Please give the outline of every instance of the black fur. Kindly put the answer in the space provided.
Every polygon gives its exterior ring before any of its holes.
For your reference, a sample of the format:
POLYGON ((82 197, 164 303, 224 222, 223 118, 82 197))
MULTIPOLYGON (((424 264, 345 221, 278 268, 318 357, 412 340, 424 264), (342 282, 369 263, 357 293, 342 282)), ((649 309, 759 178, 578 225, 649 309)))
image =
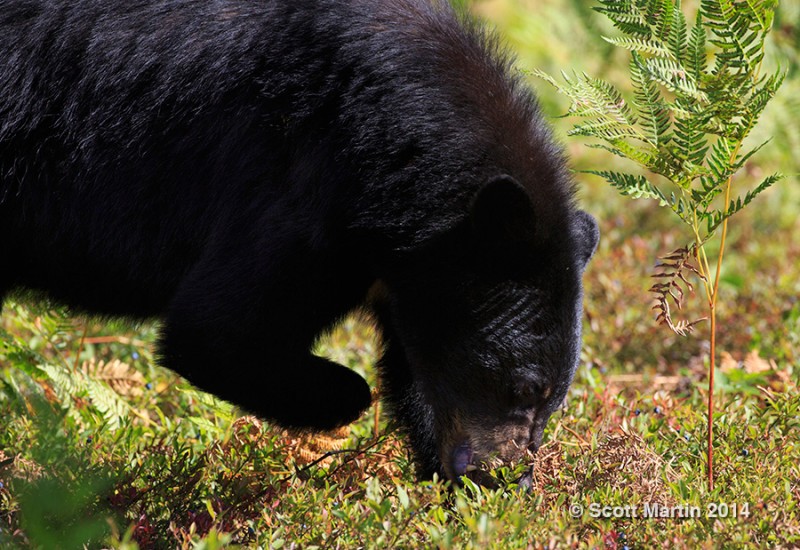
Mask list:
POLYGON ((413 0, 0 0, 0 256, 12 261, 0 274, 0 297, 15 289, 38 289, 75 308, 104 315, 162 319, 160 361, 201 388, 289 427, 328 428, 355 420, 371 400, 367 383, 350 370, 308 352, 315 338, 353 308, 371 307, 383 332, 386 350, 381 365, 388 401, 415 448, 423 474, 459 475, 465 452, 474 461, 509 455, 497 432, 518 445, 537 445, 546 419, 565 394, 575 368, 580 341, 581 272, 597 244, 597 224, 576 208, 561 153, 553 144, 532 97, 491 34, 441 3, 413 0), (379 280, 385 290, 367 305, 366 293, 379 280))

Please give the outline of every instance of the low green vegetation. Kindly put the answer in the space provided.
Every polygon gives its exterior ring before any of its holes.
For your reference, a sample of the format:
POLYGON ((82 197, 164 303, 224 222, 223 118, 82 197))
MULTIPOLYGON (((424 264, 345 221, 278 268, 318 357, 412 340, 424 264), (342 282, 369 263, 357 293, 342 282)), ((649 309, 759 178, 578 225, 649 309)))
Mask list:
MULTIPOLYGON (((631 374, 613 355, 601 360, 589 346, 567 410, 550 421, 546 444, 537 455, 532 491, 528 493, 509 485, 494 492, 471 485, 452 491, 443 482, 416 482, 405 446, 381 418, 376 437, 373 412, 347 430, 321 437, 284 433, 194 390, 168 372, 152 367, 150 327, 134 331, 11 306, 6 311, 2 414, 5 426, 0 438, 0 547, 115 547, 125 548, 220 547, 235 543, 248 547, 415 547, 419 546, 524 548, 583 544, 593 547, 648 547, 669 542, 688 548, 704 542, 796 545, 800 540, 798 468, 799 461, 800 397, 792 358, 800 351, 799 303, 774 320, 785 328, 764 335, 758 346, 736 348, 722 361, 717 399, 717 488, 709 493, 703 481, 705 420, 702 393, 694 383, 703 376, 702 359, 678 367, 665 361, 631 374), (700 515, 694 519, 644 517, 666 511, 673 515, 700 515), (36 365, 46 365, 51 372, 38 371, 36 365)), ((350 320, 319 347, 370 375, 375 343, 370 327, 350 320)), ((621 244, 625 256, 636 258, 631 244, 621 244)), ((514 479, 512 472, 499 472, 500 479, 514 479)))
MULTIPOLYGON (((666 358, 632 374, 615 357, 625 357, 624 323, 617 323, 620 312, 607 317, 619 353, 601 359, 590 345, 598 337, 591 332, 584 361, 566 410, 551 420, 545 445, 537 454, 532 492, 519 491, 511 484, 492 491, 470 485, 453 491, 442 481, 416 482, 405 445, 380 416, 376 433, 374 411, 347 430, 319 437, 285 433, 194 390, 168 372, 151 366, 152 329, 108 326, 7 305, 1 413, 5 428, 0 434, 0 547, 121 548, 225 547, 231 543, 249 547, 496 547, 500 548, 559 547, 569 543, 594 547, 647 547, 667 543, 691 549, 699 544, 797 544, 800 540, 800 489, 798 485, 800 402, 793 359, 800 350, 800 305, 787 303, 775 326, 796 328, 762 333, 758 346, 738 347, 730 340, 717 380, 717 485, 710 493, 704 484, 704 397, 694 382, 704 375, 702 359, 692 359, 678 367, 666 358), (666 511, 674 515, 700 515, 693 519, 644 517, 666 511)), ((375 335, 367 325, 351 319, 319 347, 371 375, 375 335)), ((636 259, 636 245, 624 242, 622 258, 636 259)), ((499 479, 516 479, 512 472, 498 471, 499 479)), ((592 278, 595 293, 605 282, 592 278)))
MULTIPOLYGON (((579 174, 583 206, 601 221, 601 245, 586 274, 586 318, 582 361, 565 410, 552 418, 535 461, 532 491, 520 491, 508 482, 495 491, 468 485, 454 490, 441 480, 417 482, 407 447, 377 405, 350 428, 322 436, 286 433, 191 388, 185 381, 154 365, 155 325, 132 326, 74 317, 44 302, 5 303, 0 330, 0 548, 311 548, 397 547, 484 548, 602 548, 796 546, 800 544, 800 191, 796 174, 800 172, 800 4, 783 1, 776 13, 764 68, 786 70, 787 78, 750 137, 757 144, 772 136, 743 176, 757 182, 780 169, 787 180, 762 194, 729 228, 726 261, 720 274, 714 410, 715 487, 709 491, 706 481, 707 328, 697 327, 696 338, 686 339, 658 327, 649 291, 655 255, 686 245, 685 235, 655 203, 629 202, 595 176, 579 174)), ((496 23, 519 55, 521 68, 556 72, 570 66, 620 83, 628 61, 598 35, 613 35, 613 28, 583 0, 489 1, 475 4, 475 11, 496 23)), ((373 366, 380 345, 368 322, 352 317, 319 343, 318 352, 360 371, 377 387, 373 366)), ((564 141, 578 170, 630 170, 607 155, 572 140, 564 141)), ((544 111, 554 116, 566 111, 566 103, 538 80, 544 111)), ((687 300, 683 313, 689 320, 704 316, 704 300, 687 300)), ((503 469, 494 473, 501 481, 517 478, 503 469)), ((565 133, 570 125, 555 119, 556 132, 565 133)))

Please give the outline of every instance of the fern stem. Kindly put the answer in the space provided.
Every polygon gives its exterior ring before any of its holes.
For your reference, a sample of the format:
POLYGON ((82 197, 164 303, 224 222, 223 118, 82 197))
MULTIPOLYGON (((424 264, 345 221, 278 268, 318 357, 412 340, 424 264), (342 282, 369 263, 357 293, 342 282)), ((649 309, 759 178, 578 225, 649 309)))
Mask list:
MULTIPOLYGON (((720 249, 718 255, 716 272, 713 285, 712 297, 709 304, 710 314, 710 352, 708 398, 708 439, 707 446, 708 484, 709 492, 713 491, 714 484, 713 471, 713 414, 714 380, 716 361, 716 307, 718 296, 719 284, 721 276, 721 270, 725 247, 727 232, 727 217, 723 222, 720 243, 720 249)), ((725 204, 729 203, 732 176, 726 183, 725 204)))
POLYGON ((704 282, 704 286, 709 304, 711 304, 713 296, 711 284, 711 275, 709 263, 707 255, 704 246, 701 244, 699 245, 700 253, 702 256, 702 266, 701 273, 707 278, 704 282))
MULTIPOLYGON (((708 445, 707 451, 708 473, 708 483, 709 491, 713 491, 713 411, 714 379, 716 360, 716 307, 727 234, 728 218, 724 218, 722 225, 722 231, 720 239, 720 249, 718 254, 716 270, 710 304, 710 357, 708 403, 708 445)), ((728 177, 726 184, 724 205, 729 205, 733 175, 728 177)), ((730 164, 734 163, 743 142, 739 141, 730 157, 730 164)))
POLYGON ((707 405, 708 411, 707 434, 707 470, 708 489, 711 493, 714 488, 713 463, 713 405, 714 383, 715 363, 716 349, 716 309, 713 302, 710 307, 710 357, 708 401, 707 405))
POLYGON ((88 324, 84 319, 83 324, 83 329, 77 352, 75 353, 75 357, 73 367, 73 371, 76 372, 78 371, 80 363, 80 357, 83 350, 88 331, 88 324))
MULTIPOLYGON (((718 296, 722 265, 725 249, 729 217, 724 217, 722 224, 722 231, 720 239, 720 247, 717 260, 716 271, 709 305, 710 313, 710 350, 708 404, 707 462, 708 466, 708 484, 709 492, 713 491, 714 484, 713 471, 713 413, 714 379, 716 360, 716 307, 718 296)), ((731 173, 726 182, 724 208, 730 204, 730 199, 733 176, 731 173)), ((741 148, 743 142, 743 138, 737 142, 729 159, 729 166, 734 164, 741 148)), ((754 74, 753 79, 757 82, 763 60, 758 65, 754 74)), ((753 125, 752 119, 743 136, 748 135, 753 125)))
MULTIPOLYGON (((710 350, 708 404, 708 435, 707 447, 708 481, 709 492, 713 491, 714 486, 713 467, 713 413, 714 379, 716 363, 716 306, 718 297, 719 285, 727 235, 728 217, 723 219, 719 250, 711 300, 709 304, 710 310, 710 350)), ((728 208, 730 201, 733 173, 728 178, 726 183, 724 208, 728 208)), ((736 145, 729 159, 729 165, 734 164, 741 148, 743 141, 743 137, 736 145)), ((760 74, 763 58, 759 62, 753 74, 753 81, 757 82, 760 74)), ((743 136, 748 135, 755 121, 751 120, 743 136)))
POLYGON ((697 216, 697 210, 693 209, 693 221, 692 228, 694 233, 696 245, 698 265, 698 268, 709 305, 712 303, 712 288, 710 282, 710 268, 707 256, 704 247, 703 241, 700 235, 699 228, 699 222, 697 216))

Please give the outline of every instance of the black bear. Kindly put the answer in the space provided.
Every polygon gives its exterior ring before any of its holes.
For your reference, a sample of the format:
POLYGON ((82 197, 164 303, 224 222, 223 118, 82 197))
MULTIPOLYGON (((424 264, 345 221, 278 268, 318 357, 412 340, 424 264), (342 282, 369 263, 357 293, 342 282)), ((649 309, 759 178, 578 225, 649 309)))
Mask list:
POLYGON ((0 256, 8 262, 0 273, 0 296, 27 289, 42 292, 78 310, 108 316, 161 319, 159 361, 201 388, 287 427, 325 429, 353 421, 370 404, 370 388, 357 373, 309 352, 316 337, 356 307, 371 309, 383 336, 382 383, 391 413, 408 435, 423 477, 437 472, 454 480, 482 465, 538 447, 546 421, 565 397, 579 358, 582 308, 581 275, 599 240, 595 220, 575 207, 573 182, 531 95, 492 32, 436 0, 0 0, 0 256))

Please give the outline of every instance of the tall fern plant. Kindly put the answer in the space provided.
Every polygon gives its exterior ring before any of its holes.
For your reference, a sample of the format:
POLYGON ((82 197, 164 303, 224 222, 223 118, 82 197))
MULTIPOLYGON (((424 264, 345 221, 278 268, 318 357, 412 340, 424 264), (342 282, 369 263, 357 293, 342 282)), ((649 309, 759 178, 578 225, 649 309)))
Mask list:
POLYGON ((679 0, 600 0, 596 10, 608 16, 621 35, 603 39, 630 52, 629 72, 633 95, 627 100, 612 84, 585 74, 564 74, 561 82, 543 72, 535 72, 573 101, 567 114, 581 118, 569 134, 599 139, 589 145, 633 161, 646 169, 648 176, 609 170, 589 171, 601 177, 627 197, 651 199, 668 208, 689 228, 688 244, 662 257, 654 275, 658 279, 651 289, 656 297, 657 320, 681 336, 690 333, 701 320, 675 320, 671 305, 681 309, 686 290, 693 290, 690 278, 698 278, 704 291, 710 322, 710 355, 708 403, 708 485, 713 490, 713 396, 719 285, 729 219, 784 176, 777 173, 745 188, 745 182, 733 178, 765 143, 746 150, 742 145, 783 81, 784 73, 761 74, 766 40, 778 0, 701 0, 693 25, 688 25, 679 0), (719 237, 719 249, 714 262, 707 250, 707 243, 719 237))

